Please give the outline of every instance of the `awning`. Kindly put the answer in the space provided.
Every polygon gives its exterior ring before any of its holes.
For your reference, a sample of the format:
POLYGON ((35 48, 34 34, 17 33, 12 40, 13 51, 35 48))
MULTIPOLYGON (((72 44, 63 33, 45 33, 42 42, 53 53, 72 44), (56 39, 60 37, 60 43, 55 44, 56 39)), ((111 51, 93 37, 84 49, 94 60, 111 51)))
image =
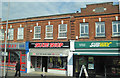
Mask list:
POLYGON ((73 52, 75 56, 76 55, 85 55, 90 56, 88 55, 93 56, 119 56, 120 54, 120 49, 118 48, 100 48, 98 49, 77 49, 73 52))
POLYGON ((33 56, 68 56, 69 50, 70 49, 30 49, 30 55, 33 56))
POLYGON ((80 55, 93 56, 119 56, 120 54, 119 52, 74 52, 74 55, 80 55))

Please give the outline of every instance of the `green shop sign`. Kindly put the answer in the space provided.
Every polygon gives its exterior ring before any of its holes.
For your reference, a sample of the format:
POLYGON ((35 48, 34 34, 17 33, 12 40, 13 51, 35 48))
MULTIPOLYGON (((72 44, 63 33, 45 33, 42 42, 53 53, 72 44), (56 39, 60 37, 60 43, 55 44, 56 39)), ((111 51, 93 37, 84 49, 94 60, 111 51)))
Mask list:
POLYGON ((75 42, 75 49, 82 48, 120 48, 120 41, 87 41, 83 42, 75 42))

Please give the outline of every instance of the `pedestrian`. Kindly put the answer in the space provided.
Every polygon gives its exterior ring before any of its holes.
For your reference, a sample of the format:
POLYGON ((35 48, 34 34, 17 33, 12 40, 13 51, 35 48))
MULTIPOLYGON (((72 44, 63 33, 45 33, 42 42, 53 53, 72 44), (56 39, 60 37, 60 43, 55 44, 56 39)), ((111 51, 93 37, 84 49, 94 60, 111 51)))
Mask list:
POLYGON ((16 65, 15 68, 16 70, 15 77, 17 77, 17 73, 19 72, 19 78, 20 76, 20 70, 21 66, 19 61, 16 61, 16 65))

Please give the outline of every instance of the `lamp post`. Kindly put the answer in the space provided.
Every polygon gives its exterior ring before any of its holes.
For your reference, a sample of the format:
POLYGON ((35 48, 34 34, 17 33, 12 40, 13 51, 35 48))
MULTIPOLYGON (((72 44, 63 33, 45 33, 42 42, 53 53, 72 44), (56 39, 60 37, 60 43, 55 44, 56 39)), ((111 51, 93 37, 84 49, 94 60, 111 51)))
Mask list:
POLYGON ((8 24, 9 12, 9 3, 8 1, 8 6, 7 19, 6 26, 6 30, 5 35, 6 33, 5 40, 5 44, 4 57, 4 75, 3 73, 4 78, 5 78, 6 70, 6 65, 5 67, 6 63, 6 56, 7 52, 6 54, 7 45, 6 47, 7 43, 7 34, 8 28, 8 24))

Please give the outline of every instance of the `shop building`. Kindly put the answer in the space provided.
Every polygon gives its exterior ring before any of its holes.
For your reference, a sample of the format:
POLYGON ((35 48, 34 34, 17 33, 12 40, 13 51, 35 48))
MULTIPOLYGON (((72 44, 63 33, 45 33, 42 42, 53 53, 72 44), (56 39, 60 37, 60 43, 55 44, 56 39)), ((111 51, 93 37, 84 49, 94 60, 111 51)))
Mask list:
POLYGON ((73 76, 77 76, 75 75, 80 74, 81 69, 82 65, 86 65, 85 66, 87 70, 88 76, 92 76, 91 75, 95 77, 96 76, 104 76, 108 77, 115 76, 119 76, 120 70, 119 65, 120 67, 120 57, 119 59, 120 53, 119 47, 120 45, 120 41, 116 40, 118 41, 111 40, 113 41, 84 41, 86 42, 82 41, 76 41, 70 44, 74 44, 74 49, 70 49, 75 51, 72 51, 73 57, 73 76))
MULTIPOLYGON (((26 56, 27 58, 27 54, 29 51, 29 45, 28 47, 29 43, 30 42, 27 42, 23 43, 8 43, 7 46, 7 50, 8 56, 6 58, 6 69, 9 70, 15 70, 16 61, 20 61, 21 66, 21 70, 20 68, 21 72, 25 72, 26 74, 27 70, 27 61, 26 56)), ((0 45, 0 49, 1 47, 3 52, 4 52, 5 44, 3 43, 1 43, 0 45)), ((3 61, 4 56, 2 59, 2 62, 0 66, 3 66, 4 64, 4 59, 3 61)))
POLYGON ((70 32, 75 35, 70 35, 74 38, 70 41, 70 51, 68 59, 68 75, 71 76, 78 76, 82 73, 87 73, 89 77, 90 76, 94 76, 93 78, 98 77, 96 76, 106 77, 119 76, 120 70, 119 68, 120 64, 120 56, 119 58, 120 52, 119 54, 120 50, 119 48, 120 46, 119 38, 120 40, 120 35, 119 24, 120 26, 119 10, 118 5, 113 5, 113 3, 101 3, 99 4, 95 4, 87 5, 86 8, 82 8, 81 11, 81 13, 77 13, 74 17, 74 20, 71 26, 72 26, 75 28, 73 33, 72 32, 70 32), (81 68, 82 70, 84 65, 86 70, 81 72, 81 68))
POLYGON ((43 71, 43 67, 45 70, 45 72, 48 72, 60 74, 65 74, 66 76, 66 73, 67 59, 70 49, 70 42, 30 42, 29 46, 30 52, 29 51, 30 59, 31 59, 30 62, 31 63, 29 67, 30 67, 30 71, 43 71))

